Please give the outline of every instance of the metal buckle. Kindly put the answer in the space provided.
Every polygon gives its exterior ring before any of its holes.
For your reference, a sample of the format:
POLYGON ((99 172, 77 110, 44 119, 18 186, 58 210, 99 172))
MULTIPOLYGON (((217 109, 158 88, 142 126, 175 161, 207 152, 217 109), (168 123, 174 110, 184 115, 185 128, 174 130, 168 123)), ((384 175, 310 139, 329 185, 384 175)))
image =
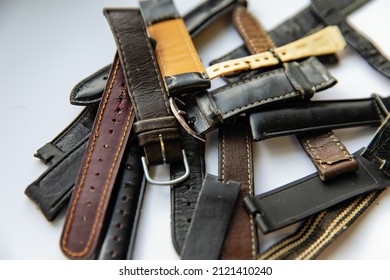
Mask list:
POLYGON ((182 126, 185 130, 185 131, 195 138, 203 142, 207 141, 206 140, 205 138, 196 132, 188 126, 187 122, 184 118, 183 115, 186 115, 186 112, 182 110, 179 109, 173 97, 170 97, 169 101, 170 107, 174 115, 178 121, 182 126))
POLYGON ((384 115, 380 115, 380 117, 382 120, 383 121, 387 119, 390 114, 389 115, 389 111, 379 95, 374 93, 372 96, 373 97, 378 109, 384 115))
POLYGON ((183 160, 184 165, 185 169, 185 174, 182 176, 178 178, 172 180, 166 181, 159 181, 152 179, 148 171, 148 165, 145 157, 141 157, 142 165, 144 170, 145 176, 148 182, 155 185, 174 185, 179 183, 183 181, 188 178, 190 174, 190 170, 187 158, 184 150, 182 150, 183 160))

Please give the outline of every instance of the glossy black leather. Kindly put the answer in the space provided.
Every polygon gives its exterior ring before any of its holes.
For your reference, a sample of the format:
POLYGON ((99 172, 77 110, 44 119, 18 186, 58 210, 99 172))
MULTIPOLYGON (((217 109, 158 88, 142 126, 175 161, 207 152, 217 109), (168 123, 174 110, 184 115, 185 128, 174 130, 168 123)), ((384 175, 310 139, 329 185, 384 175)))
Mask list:
POLYGON ((346 21, 344 14, 339 11, 338 6, 335 1, 323 0, 312 0, 311 6, 311 10, 316 17, 326 25, 337 25, 341 31, 349 45, 353 47, 373 68, 388 78, 390 78, 390 62, 376 47, 375 45, 366 38, 351 27, 346 21))
POLYGON ((180 17, 172 1, 173 0, 161 0, 157 1, 153 0, 141 0, 139 2, 143 17, 147 26, 163 21, 172 19, 180 17))
POLYGON ((75 145, 85 138, 90 133, 98 107, 98 104, 93 104, 93 105, 86 107, 62 132, 51 141, 38 149, 34 156, 40 159, 46 164, 52 165, 53 164, 68 152, 73 149, 75 145))
MULTIPOLYGON (((191 172, 188 179, 178 184, 171 187, 171 229, 173 246, 178 254, 180 254, 195 208, 196 204, 205 174, 205 162, 204 158, 205 148, 205 143, 194 138, 184 131, 182 133, 183 136, 181 142, 182 147, 185 151, 189 164, 191 172)), ((170 173, 171 179, 175 179, 181 177, 185 172, 183 164, 170 164, 170 173)))
MULTIPOLYGON (((274 137, 319 131, 361 126, 378 126, 384 116, 374 98, 368 98, 364 99, 314 101, 286 105, 270 108, 251 114, 249 119, 253 137, 255 141, 258 141, 274 137)), ((390 109, 390 98, 383 98, 382 100, 386 107, 390 109)))
POLYGON ((222 247, 239 194, 241 182, 230 181, 225 184, 219 181, 218 177, 207 174, 204 181, 195 210, 181 253, 181 258, 185 260, 203 260, 218 259, 221 251, 222 247))
MULTIPOLYGON (((182 17, 192 38, 194 37, 206 28, 216 20, 226 14, 232 11, 236 6, 241 5, 246 2, 243 0, 212 0, 210 1, 206 1, 197 6, 187 14, 182 17)), ((70 100, 71 104, 78 105, 87 105, 99 101, 107 81, 103 78, 108 76, 111 65, 108 65, 83 80, 75 86, 71 93, 70 100)))
POLYGON ((378 167, 364 158, 360 156, 362 149, 353 154, 359 162, 360 167, 356 172, 342 174, 330 180, 325 182, 320 179, 317 173, 310 175, 286 185, 275 189, 269 192, 253 197, 246 197, 244 200, 245 205, 250 213, 254 216, 255 221, 262 231, 266 233, 279 229, 301 220, 335 205, 367 192, 378 190, 388 187, 390 182, 390 178, 378 169, 378 167))
POLYGON ((239 114, 250 111, 258 110, 263 107, 283 102, 309 99, 316 91, 320 91, 328 88, 334 85, 336 81, 321 63, 316 58, 312 57, 300 63, 295 62, 283 64, 283 68, 267 72, 251 78, 227 85, 210 92, 202 92, 195 95, 195 103, 191 104, 189 103, 182 108, 187 114, 188 118, 193 124, 193 129, 202 135, 222 124, 224 120, 239 114))
POLYGON ((186 73, 169 76, 165 76, 165 82, 170 96, 173 96, 188 93, 193 93, 197 91, 209 89, 211 85, 211 81, 202 74, 197 72, 189 72, 191 73, 186 73))
POLYGON ((124 155, 117 177, 114 188, 114 192, 110 201, 109 209, 107 213, 105 223, 107 228, 105 229, 104 236, 101 241, 102 244, 97 255, 97 259, 113 260, 130 259, 134 248, 135 235, 140 211, 141 211, 143 194, 145 186, 144 174, 140 159, 143 151, 137 145, 134 136, 128 143, 124 155))

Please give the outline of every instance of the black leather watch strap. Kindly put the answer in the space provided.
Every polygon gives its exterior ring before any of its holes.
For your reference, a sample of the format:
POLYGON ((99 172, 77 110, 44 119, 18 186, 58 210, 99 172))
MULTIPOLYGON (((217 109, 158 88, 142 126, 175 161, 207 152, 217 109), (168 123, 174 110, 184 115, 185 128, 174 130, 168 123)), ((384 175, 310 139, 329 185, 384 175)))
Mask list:
POLYGON ((251 111, 277 103, 292 101, 303 100, 311 98, 315 92, 326 89, 334 85, 336 81, 327 70, 316 58, 312 57, 300 63, 295 62, 289 63, 285 63, 283 68, 267 72, 249 79, 227 85, 210 92, 201 92, 195 96, 195 102, 186 104, 183 109, 187 114, 187 117, 192 123, 194 130, 201 134, 205 134, 223 123, 225 119, 238 115, 245 112, 251 111))
POLYGON ((89 135, 86 136, 86 137, 61 157, 57 159, 55 163, 51 164, 45 172, 25 189, 25 193, 38 207, 48 221, 53 221, 67 204, 71 196, 75 182, 88 141, 89 135))
POLYGON ((220 182, 217 177, 207 174, 204 181, 196 206, 195 212, 192 219, 181 253, 181 258, 187 260, 194 259, 199 260, 214 259, 218 259, 221 251, 224 239, 230 223, 231 218, 240 190, 240 183, 234 181, 230 181, 225 184, 220 182))
POLYGON ((87 107, 78 115, 74 121, 70 124, 57 136, 51 141, 38 149, 34 156, 40 159, 46 164, 53 165, 57 161, 61 159, 66 153, 70 151, 81 141, 90 133, 97 110, 99 104, 94 104, 87 107))
POLYGON ((359 164, 359 169, 354 172, 342 174, 324 183, 316 173, 266 193, 253 197, 248 197, 244 199, 245 204, 248 210, 254 217, 257 224, 264 233, 270 232, 292 224, 322 211, 339 203, 344 202, 357 196, 365 193, 386 188, 390 185, 390 179, 373 164, 360 155, 363 149, 354 154, 359 164))
POLYGON ((101 245, 97 254, 97 259, 113 260, 130 259, 134 248, 134 244, 139 216, 141 210, 144 190, 146 182, 143 175, 143 170, 140 158, 142 154, 141 149, 137 146, 135 136, 128 142, 121 164, 108 210, 105 223, 107 227, 102 234, 101 245))
MULTIPOLYGON (((184 22, 191 37, 195 37, 215 21, 233 10, 237 6, 244 4, 246 0, 211 0, 202 2, 187 14, 183 16, 184 22)), ((106 77, 108 76, 111 65, 108 65, 87 77, 75 86, 71 93, 70 102, 75 105, 87 105, 99 101, 103 92, 106 82, 106 77)))
MULTIPOLYGON (((338 100, 313 101, 297 104, 284 105, 263 110, 250 115, 250 123, 253 137, 255 141, 258 141, 274 137, 312 132, 317 132, 325 130, 363 126, 376 126, 380 125, 382 119, 386 117, 383 111, 378 104, 377 98, 372 97, 364 99, 338 100)), ((385 107, 390 108, 390 99, 389 97, 381 99, 385 107)))
POLYGON ((334 5, 335 1, 323 0, 312 0, 311 6, 311 10, 316 17, 326 25, 337 25, 340 29, 349 45, 353 47, 372 67, 382 74, 388 78, 390 78, 390 61, 366 38, 355 30, 347 23, 344 15, 339 10, 338 5, 334 5))

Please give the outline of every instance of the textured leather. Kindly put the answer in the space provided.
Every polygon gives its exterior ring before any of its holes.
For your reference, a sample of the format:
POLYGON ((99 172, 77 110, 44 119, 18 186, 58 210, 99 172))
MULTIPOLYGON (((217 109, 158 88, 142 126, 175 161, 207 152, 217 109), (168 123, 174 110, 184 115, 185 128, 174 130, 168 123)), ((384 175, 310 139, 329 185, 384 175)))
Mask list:
POLYGON ((382 74, 388 78, 390 78, 390 61, 378 50, 376 46, 361 34, 355 30, 346 22, 345 17, 339 10, 337 5, 334 4, 334 1, 324 0, 312 0, 311 6, 311 10, 316 17, 326 25, 338 25, 349 45, 353 47, 372 67, 382 74))
POLYGON ((70 103, 74 105, 87 105, 99 102, 102 95, 104 91, 105 86, 106 86, 109 73, 112 66, 111 63, 88 76, 75 85, 71 92, 70 97, 70 103))
MULTIPOLYGON (((380 125, 383 114, 374 98, 367 98, 363 99, 313 101, 297 104, 282 105, 277 107, 269 108, 250 115, 250 122, 252 134, 255 141, 258 141, 274 137, 320 131, 334 129, 363 126, 376 126, 380 125)), ((382 98, 383 102, 390 109, 390 102, 389 98, 382 98)))
POLYGON ((332 131, 327 131, 311 134, 306 134, 298 136, 298 139, 301 144, 316 168, 321 180, 325 181, 337 176, 342 173, 354 171, 359 168, 357 161, 353 157, 337 137, 332 131))
MULTIPOLYGON (((205 162, 204 158, 205 148, 205 143, 200 141, 183 131, 182 134, 183 136, 181 142, 182 148, 185 150, 191 172, 189 178, 178 184, 171 187, 171 230, 173 246, 178 254, 180 254, 188 228, 191 222, 195 207, 205 174, 205 162)), ((171 179, 175 179, 181 177, 185 172, 183 164, 178 163, 170 164, 170 173, 171 179)))
POLYGON ((135 137, 132 137, 128 142, 121 164, 110 203, 107 213, 106 220, 107 228, 102 235, 103 236, 99 252, 97 254, 97 259, 114 260, 127 259, 131 257, 133 251, 137 225, 142 203, 143 193, 145 185, 144 174, 140 158, 143 151, 137 146, 135 137))
POLYGON ((252 218, 248 213, 243 204, 243 198, 247 196, 254 196, 253 155, 252 141, 247 123, 247 119, 238 117, 230 123, 225 123, 219 130, 219 178, 221 182, 226 183, 231 180, 241 182, 240 194, 233 213, 230 226, 225 239, 220 258, 223 259, 253 259, 257 253, 257 231, 252 218))
MULTIPOLYGON (((211 0, 202 2, 199 6, 197 6, 187 14, 182 16, 188 31, 192 37, 194 37, 222 16, 232 11, 237 6, 245 3, 245 0, 211 0)), ((86 105, 99 101, 103 92, 106 82, 103 77, 108 76, 111 65, 109 65, 97 71, 98 75, 93 74, 76 85, 70 97, 70 103, 77 105, 86 105)))
POLYGON ((211 85, 211 81, 205 77, 204 73, 190 72, 189 73, 177 74, 178 75, 165 76, 165 83, 167 87, 170 96, 177 96, 181 94, 193 93, 197 91, 209 89, 211 85))
POLYGON ((87 135, 84 139, 74 146, 62 156, 56 160, 56 162, 50 165, 46 171, 26 188, 24 193, 36 204, 41 212, 48 221, 53 221, 67 204, 71 196, 75 182, 88 141, 90 135, 87 135))
POLYGON ((362 154, 363 157, 370 161, 372 161, 377 164, 380 169, 386 174, 390 177, 390 119, 388 115, 385 121, 384 121, 375 134, 374 138, 366 148, 362 154))
POLYGON ((52 165, 59 160, 68 152, 71 150, 90 133, 98 107, 97 103, 92 105, 87 107, 62 131, 62 132, 51 141, 38 149, 34 156, 40 159, 46 164, 52 165))
POLYGON ((285 63, 283 68, 267 72, 249 79, 227 85, 210 92, 202 92, 196 95, 196 104, 187 104, 184 108, 189 118, 193 124, 194 130, 201 134, 204 134, 222 124, 224 120, 236 115, 253 110, 258 110, 262 107, 268 106, 275 103, 306 99, 311 97, 315 92, 323 90, 334 85, 336 81, 326 69, 316 58, 312 57, 300 63, 295 62, 289 63, 285 63))
POLYGON ((63 252, 67 257, 74 259, 88 259, 93 257, 96 252, 108 205, 124 151, 135 117, 134 110, 130 102, 124 80, 124 75, 117 55, 113 62, 114 68, 110 73, 109 82, 102 99, 92 130, 86 151, 78 174, 65 220, 60 244, 63 252))
MULTIPOLYGON (((105 9, 104 13, 112 30, 125 76, 126 85, 129 90, 130 97, 135 110, 137 121, 151 120, 157 123, 160 118, 173 116, 169 108, 165 87, 157 63, 154 52, 147 35, 144 21, 138 9, 105 9)), ((164 139, 164 135, 167 130, 163 127, 156 126, 151 132, 155 135, 151 145, 144 145, 145 156, 149 165, 157 165, 165 163, 176 162, 182 161, 182 157, 180 145, 180 135, 174 138, 168 139, 164 139), (164 162, 163 152, 161 149, 159 134, 164 140, 164 145, 166 149, 166 155, 170 157, 168 162, 164 162)))
POLYGON ((240 182, 230 181, 225 184, 220 182, 217 177, 207 174, 204 181, 196 206, 195 212, 188 231, 181 253, 181 258, 185 260, 201 260, 218 259, 220 254, 224 239, 230 223, 231 218, 240 190, 240 182))
POLYGON ((279 229, 301 220, 335 205, 353 198, 365 193, 382 189, 390 186, 390 179, 378 169, 376 165, 368 161, 360 155, 363 149, 353 153, 359 163, 360 168, 356 171, 342 174, 328 181, 324 182, 320 179, 317 173, 310 175, 286 185, 275 189, 269 192, 253 197, 247 197, 243 200, 248 210, 255 218, 256 223, 264 233, 267 233, 279 229))

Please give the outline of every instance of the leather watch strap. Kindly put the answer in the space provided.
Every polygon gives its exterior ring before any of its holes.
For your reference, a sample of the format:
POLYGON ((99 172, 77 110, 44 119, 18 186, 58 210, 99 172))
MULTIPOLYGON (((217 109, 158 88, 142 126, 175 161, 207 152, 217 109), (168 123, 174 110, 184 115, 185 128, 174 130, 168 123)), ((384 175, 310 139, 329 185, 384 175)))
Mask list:
POLYGON ((386 117, 383 111, 377 103, 379 98, 386 108, 390 108, 390 101, 389 97, 381 99, 378 95, 377 98, 354 99, 346 100, 335 100, 313 101, 297 104, 287 106, 283 105, 258 112, 250 114, 250 123, 253 137, 255 141, 258 141, 274 137, 312 132, 319 132, 324 130, 364 126, 379 126, 382 119, 386 117))
POLYGON ((234 181, 230 181, 225 184, 220 182, 217 177, 207 174, 204 181, 196 206, 195 212, 192 219, 181 253, 181 258, 186 260, 193 259, 199 260, 214 259, 218 259, 222 248, 224 239, 230 223, 231 218, 240 190, 240 183, 234 181))
POLYGON ((124 82, 124 77, 117 55, 113 62, 114 67, 110 73, 109 82, 98 110, 98 114, 93 127, 88 145, 83 160, 68 209, 61 238, 61 249, 67 257, 75 259, 85 259, 92 258, 96 252, 109 201, 126 143, 135 117, 133 111, 124 82))
MULTIPOLYGON (((309 157, 317 169, 321 179, 326 180, 344 172, 349 172, 357 169, 358 167, 357 163, 344 146, 332 131, 328 131, 317 134, 305 135, 298 137, 298 139, 309 157)), ((243 7, 238 7, 235 11, 233 15, 235 25, 243 38, 248 49, 253 54, 261 52, 267 49, 274 49, 275 46, 272 40, 265 31, 257 19, 248 11, 243 7)))
POLYGON ((233 214, 231 222, 220 257, 222 259, 253 259, 257 253, 257 232, 252 218, 248 213, 244 206, 243 201, 244 196, 254 196, 254 182, 252 150, 252 141, 247 124, 247 119, 238 117, 230 123, 230 121, 219 129, 219 177, 222 182, 226 183, 231 180, 241 182, 240 194, 233 214))
POLYGON ((135 132, 137 136, 139 146, 144 148, 146 159, 149 165, 155 165, 182 161, 182 155, 180 145, 180 125, 170 111, 166 92, 154 54, 151 44, 147 35, 144 21, 138 9, 105 9, 104 13, 112 30, 124 72, 127 87, 134 107, 137 120, 134 126, 135 132), (145 73, 150 73, 150 75, 145 76, 145 73), (138 52, 133 52, 135 48, 138 52))
POLYGON ((195 103, 189 103, 182 108, 187 114, 188 119, 192 122, 194 130, 200 134, 204 134, 222 124, 224 120, 239 114, 275 104, 281 102, 310 99, 315 92, 323 90, 334 85, 336 81, 327 70, 316 58, 312 57, 300 63, 295 62, 289 63, 285 63, 283 68, 271 71, 255 76, 251 78, 230 84, 209 92, 201 92, 195 95, 195 103))
POLYGON ((358 168, 358 163, 332 131, 326 131, 310 134, 299 135, 298 139, 307 154, 312 161, 317 170, 318 173, 321 180, 325 181, 342 173, 354 171, 358 168))
POLYGON ((352 28, 346 21, 345 17, 338 9, 337 5, 334 4, 334 1, 324 0, 312 0, 311 6, 311 10, 316 17, 326 25, 338 25, 349 45, 353 47, 372 67, 382 74, 388 78, 390 78, 390 61, 366 38, 361 34, 352 28))
POLYGON ((24 193, 37 205, 41 212, 48 221, 53 221, 67 204, 71 196, 75 182, 88 141, 89 135, 86 136, 86 137, 61 157, 57 159, 55 163, 51 164, 46 171, 26 188, 24 193))
POLYGON ((74 148, 77 144, 90 134, 90 132, 98 107, 97 103, 92 105, 87 107, 62 131, 62 132, 51 141, 38 149, 34 156, 40 159, 46 164, 52 165, 59 160, 68 152, 74 148))
POLYGON ((264 233, 270 232, 292 224, 322 211, 339 203, 349 200, 362 194, 386 188, 390 185, 390 179, 377 168, 375 164, 368 161, 360 156, 362 149, 353 154, 359 163, 359 168, 356 172, 345 173, 338 176, 329 181, 323 182, 317 174, 313 174, 281 187, 275 189, 269 192, 253 197, 246 197, 244 201, 247 208, 254 216, 257 224, 264 233))
POLYGON ((144 0, 140 2, 141 10, 148 27, 148 32, 153 39, 157 41, 155 52, 161 73, 170 95, 181 93, 186 93, 198 90, 210 88, 210 82, 208 78, 204 76, 205 70, 196 50, 189 33, 182 18, 179 15, 172 0, 152 1, 154 0, 144 0))
MULTIPOLYGON (((237 6, 245 4, 246 0, 209 0, 203 2, 194 8, 187 14, 183 16, 186 27, 192 38, 196 36, 215 21, 233 10, 237 6)), ((72 91, 70 98, 70 102, 75 105, 87 105, 99 101, 104 89, 111 65, 105 67, 92 74, 76 85, 72 91)))
POLYGON ((145 185, 145 180, 143 175, 143 171, 140 158, 142 153, 141 149, 137 146, 135 137, 132 137, 128 142, 121 164, 108 210, 106 220, 107 228, 102 235, 101 245, 97 254, 98 259, 114 260, 127 259, 131 259, 132 253, 133 252, 137 226, 142 204, 145 185))

